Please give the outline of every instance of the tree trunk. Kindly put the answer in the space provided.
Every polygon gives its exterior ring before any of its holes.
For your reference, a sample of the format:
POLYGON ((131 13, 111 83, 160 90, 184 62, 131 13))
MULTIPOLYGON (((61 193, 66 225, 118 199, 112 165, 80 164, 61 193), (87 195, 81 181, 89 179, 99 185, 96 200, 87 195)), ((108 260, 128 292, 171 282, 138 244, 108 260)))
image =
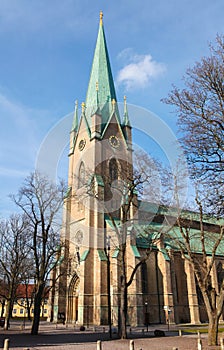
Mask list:
POLYGON ((10 318, 12 314, 12 311, 15 297, 14 299, 15 292, 14 291, 15 289, 14 282, 13 280, 9 287, 8 300, 7 299, 6 309, 5 320, 4 329, 7 330, 9 329, 10 325, 10 318))
POLYGON ((5 306, 5 299, 3 299, 2 303, 1 316, 2 318, 4 316, 5 306))
POLYGON ((218 307, 217 309, 217 301, 215 297, 211 298, 208 297, 208 295, 205 291, 202 285, 201 289, 206 309, 209 321, 208 330, 208 345, 218 345, 218 328, 219 320, 221 315, 221 311, 223 306, 221 306, 221 310, 220 311, 218 307))
POLYGON ((121 291, 120 308, 120 329, 119 331, 121 340, 122 339, 127 339, 126 323, 127 319, 127 290, 126 286, 122 283, 121 287, 121 291))
POLYGON ((43 291, 44 286, 40 286, 34 299, 34 315, 31 332, 32 335, 36 335, 38 334, 40 319, 41 306, 43 291))
POLYGON ((31 312, 31 308, 33 304, 33 294, 31 297, 31 302, 28 294, 27 286, 28 288, 28 283, 26 286, 26 305, 27 317, 28 321, 32 321, 31 312))
POLYGON ((218 331, 219 317, 215 314, 216 315, 211 315, 209 318, 208 335, 208 345, 214 346, 212 345, 218 345, 218 331))
POLYGON ((30 322, 32 320, 31 315, 31 307, 27 305, 27 318, 30 322))
POLYGON ((126 242, 122 245, 121 252, 121 283, 120 292, 121 290, 120 299, 120 328, 119 332, 121 340, 122 339, 126 339, 127 337, 126 325, 127 319, 127 285, 126 266, 126 242))

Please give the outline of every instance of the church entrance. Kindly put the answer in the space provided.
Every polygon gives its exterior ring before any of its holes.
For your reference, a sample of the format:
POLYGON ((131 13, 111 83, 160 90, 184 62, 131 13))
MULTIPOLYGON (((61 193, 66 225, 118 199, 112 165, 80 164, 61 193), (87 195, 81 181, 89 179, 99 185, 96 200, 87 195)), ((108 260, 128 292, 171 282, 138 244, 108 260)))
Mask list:
POLYGON ((67 316, 67 322, 71 323, 71 322, 75 323, 78 319, 78 304, 79 286, 79 280, 80 282, 78 275, 75 273, 70 283, 68 291, 68 297, 67 316))

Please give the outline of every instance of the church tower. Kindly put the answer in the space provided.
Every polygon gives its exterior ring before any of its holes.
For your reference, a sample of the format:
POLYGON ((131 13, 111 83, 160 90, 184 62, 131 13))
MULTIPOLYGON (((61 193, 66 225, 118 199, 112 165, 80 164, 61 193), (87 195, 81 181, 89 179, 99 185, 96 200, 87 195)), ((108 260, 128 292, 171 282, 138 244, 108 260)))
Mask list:
MULTIPOLYGON (((64 202, 63 222, 61 235, 64 249, 52 274, 52 288, 51 292, 52 305, 51 320, 57 322, 60 315, 64 315, 67 323, 76 323, 80 325, 121 325, 123 321, 123 314, 127 315, 127 324, 131 326, 147 325, 151 323, 197 323, 206 320, 206 314, 200 305, 194 273, 189 261, 184 259, 179 247, 175 245, 175 238, 179 231, 177 226, 172 226, 176 219, 175 207, 167 215, 167 207, 155 205, 137 194, 141 188, 134 186, 134 178, 139 176, 140 170, 133 170, 132 133, 125 96, 123 110, 119 111, 103 26, 103 14, 100 12, 100 21, 95 50, 85 102, 81 104, 81 116, 78 110, 78 102, 76 102, 70 138, 68 188, 64 202), (165 232, 170 234, 165 236, 163 223, 173 219, 169 233, 165 225, 165 232)), ((196 234, 198 225, 193 212, 192 228, 196 234)), ((190 221, 187 214, 187 226, 190 221)))
POLYGON ((119 188, 113 190, 111 184, 114 183, 118 184, 132 175, 132 136, 125 96, 122 117, 119 111, 103 26, 103 15, 101 11, 99 27, 95 50, 86 98, 85 102, 81 104, 81 116, 78 115, 78 103, 76 102, 73 122, 70 134, 69 168, 68 189, 64 205, 63 229, 62 238, 66 240, 67 244, 65 251, 64 269, 66 273, 60 282, 57 311, 65 313, 67 322, 76 322, 80 324, 108 324, 110 316, 108 310, 110 302, 114 303, 114 315, 118 313, 117 296, 113 298, 118 292, 118 269, 115 265, 114 273, 112 264, 108 267, 108 261, 112 253, 116 255, 116 252, 109 251, 109 241, 112 236, 108 233, 111 229, 109 218, 118 221, 120 217, 120 201, 119 188))

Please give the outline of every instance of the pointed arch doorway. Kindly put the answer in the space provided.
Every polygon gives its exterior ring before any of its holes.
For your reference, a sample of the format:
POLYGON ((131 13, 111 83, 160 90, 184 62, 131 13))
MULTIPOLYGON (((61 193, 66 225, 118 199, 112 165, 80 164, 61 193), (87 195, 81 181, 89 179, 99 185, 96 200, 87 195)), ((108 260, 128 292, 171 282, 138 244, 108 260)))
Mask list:
POLYGON ((68 297, 67 316, 67 322, 69 322, 69 323, 78 321, 78 306, 79 288, 79 284, 80 280, 77 274, 75 272, 74 276, 73 276, 68 289, 68 297))

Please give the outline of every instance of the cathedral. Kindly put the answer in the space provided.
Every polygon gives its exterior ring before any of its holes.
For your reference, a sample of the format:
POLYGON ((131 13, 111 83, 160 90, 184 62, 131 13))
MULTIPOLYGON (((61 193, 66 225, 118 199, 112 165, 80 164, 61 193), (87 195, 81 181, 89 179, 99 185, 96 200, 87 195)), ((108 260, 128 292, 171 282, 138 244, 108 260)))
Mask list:
MULTIPOLYGON (((63 223, 61 237, 66 243, 63 256, 55 274, 58 278, 54 291, 52 313, 55 322, 60 314, 65 315, 66 322, 82 325, 119 325, 121 270, 125 268, 128 280, 133 279, 127 289, 127 321, 130 326, 139 326, 160 323, 198 323, 206 321, 207 317, 199 289, 190 263, 174 248, 170 239, 166 241, 161 237, 150 241, 141 235, 136 234, 137 228, 144 230, 147 224, 147 220, 154 211, 153 205, 145 202, 138 211, 139 200, 137 191, 134 191, 130 201, 128 195, 121 200, 121 193, 125 189, 119 184, 128 184, 133 175, 132 127, 130 121, 125 96, 122 112, 118 106, 103 25, 103 14, 100 12, 100 22, 85 103, 83 101, 80 117, 78 110, 78 103, 76 103, 70 135, 68 188, 64 202, 63 223), (121 268, 120 249, 120 235, 125 232, 125 259, 121 268), (143 260, 133 277, 131 273, 149 250, 148 258, 143 260), (122 211, 121 206, 129 209, 122 211), (118 185, 112 189, 112 184, 118 185)), ((221 252, 212 271, 213 284, 218 292, 220 280, 216 270, 224 265, 224 259, 221 252)), ((156 219, 151 225, 151 232, 157 231, 166 214, 166 208, 160 206, 156 214, 156 219)), ((193 230, 197 230, 197 219, 193 230)), ((208 222, 209 229, 213 225, 208 222)))

